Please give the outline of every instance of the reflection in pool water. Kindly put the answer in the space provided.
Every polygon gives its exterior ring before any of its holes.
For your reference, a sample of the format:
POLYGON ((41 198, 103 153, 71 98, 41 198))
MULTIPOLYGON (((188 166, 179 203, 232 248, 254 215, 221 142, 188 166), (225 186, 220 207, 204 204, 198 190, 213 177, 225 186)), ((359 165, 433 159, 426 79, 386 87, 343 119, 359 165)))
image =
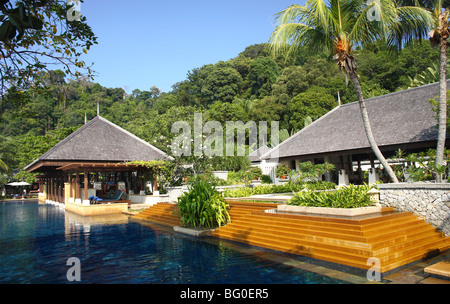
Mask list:
POLYGON ((227 243, 214 238, 198 239, 178 234, 161 226, 132 221, 125 215, 86 217, 79 216, 52 205, 43 205, 36 202, 0 202, 0 283, 68 283, 66 275, 70 267, 65 264, 70 257, 79 257, 81 264, 81 283, 191 283, 210 284, 214 283, 271 284, 343 283, 343 282, 264 259, 257 255, 238 251, 227 243))

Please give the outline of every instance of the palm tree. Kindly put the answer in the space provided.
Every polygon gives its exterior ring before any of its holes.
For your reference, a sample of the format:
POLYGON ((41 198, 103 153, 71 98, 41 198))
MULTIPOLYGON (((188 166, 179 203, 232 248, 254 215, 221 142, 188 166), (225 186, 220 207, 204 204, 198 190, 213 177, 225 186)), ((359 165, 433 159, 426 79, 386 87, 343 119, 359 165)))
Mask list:
MULTIPOLYGON (((433 21, 432 29, 429 33, 431 45, 435 46, 439 45, 440 51, 440 63, 439 80, 440 84, 439 95, 438 128, 438 137, 436 155, 436 168, 440 168, 443 164, 447 124, 446 126, 447 118, 447 84, 446 80, 447 68, 447 46, 450 33, 449 26, 450 8, 443 9, 443 0, 435 0, 432 8, 431 9, 433 21)), ((441 183, 442 179, 441 174, 436 174, 437 181, 441 183)))
POLYGON ((298 46, 308 46, 313 50, 321 50, 325 49, 332 52, 337 63, 341 70, 345 71, 346 84, 350 78, 354 86, 357 96, 366 136, 375 155, 384 167, 392 181, 397 183, 398 179, 378 147, 372 132, 368 114, 357 72, 357 64, 353 52, 354 45, 364 45, 382 38, 389 42, 394 41, 398 36, 400 24, 408 32, 422 32, 431 21, 430 13, 420 7, 410 6, 399 7, 392 0, 377 0, 370 2, 359 0, 330 0, 328 5, 324 0, 308 0, 304 6, 292 5, 276 15, 278 24, 270 39, 270 44, 275 55, 282 52, 288 55, 293 54, 298 46))
POLYGON ((9 167, 5 164, 3 160, 0 159, 0 172, 9 172, 9 167))

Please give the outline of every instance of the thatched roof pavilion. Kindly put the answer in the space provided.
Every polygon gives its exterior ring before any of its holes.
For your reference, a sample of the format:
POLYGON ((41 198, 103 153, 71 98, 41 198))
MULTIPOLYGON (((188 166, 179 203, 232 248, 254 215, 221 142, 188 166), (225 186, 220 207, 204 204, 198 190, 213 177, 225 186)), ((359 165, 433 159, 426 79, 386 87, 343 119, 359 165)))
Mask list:
MULTIPOLYGON (((270 159, 271 155, 277 157, 279 161, 291 163, 291 168, 295 161, 315 160, 319 162, 324 160, 334 163, 338 169, 349 169, 352 161, 373 160, 373 154, 365 134, 358 102, 340 105, 289 138, 270 151, 262 155, 261 159, 270 159)), ((439 82, 409 89, 372 98, 366 99, 366 104, 374 136, 377 143, 386 158, 391 156, 399 149, 408 152, 413 152, 436 147, 437 139, 437 118, 429 100, 433 98, 438 101, 439 89, 439 82)), ((450 134, 446 133, 448 139, 450 134)))
MULTIPOLYGON (((73 184, 72 178, 74 173, 76 174, 75 188, 80 186, 79 174, 84 174, 84 185, 89 184, 89 173, 96 173, 96 179, 99 172, 106 172, 115 173, 116 178, 123 179, 127 184, 127 189, 130 189, 131 177, 131 172, 146 170, 138 165, 131 165, 126 163, 133 161, 174 160, 173 158, 162 151, 106 119, 98 115, 90 121, 64 139, 25 168, 29 172, 39 172, 44 175, 40 179, 45 186, 45 196, 49 196, 53 201, 63 202, 64 181, 73 184)), ((84 191, 84 199, 87 199, 88 192, 84 191)))

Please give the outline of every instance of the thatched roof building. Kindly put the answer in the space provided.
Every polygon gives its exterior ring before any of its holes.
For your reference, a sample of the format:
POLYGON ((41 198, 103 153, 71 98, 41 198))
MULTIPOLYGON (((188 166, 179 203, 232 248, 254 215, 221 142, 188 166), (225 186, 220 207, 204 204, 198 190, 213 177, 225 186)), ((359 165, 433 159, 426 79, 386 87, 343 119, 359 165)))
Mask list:
POLYGON ((271 150, 270 148, 265 145, 262 146, 248 155, 249 160, 253 163, 257 163, 261 161, 261 156, 265 154, 271 150))
POLYGON ((134 164, 128 164, 128 162, 135 161, 174 160, 171 156, 104 118, 98 115, 64 139, 25 168, 29 172, 38 172, 43 173, 39 176, 41 200, 48 200, 62 203, 67 198, 82 199, 87 200, 90 192, 99 193, 94 190, 104 191, 114 185, 118 188, 123 187, 127 191, 134 189, 144 190, 144 181, 131 173, 146 171, 146 167, 134 164), (99 174, 104 175, 100 189, 92 189, 93 185, 99 181, 99 174), (67 190, 65 185, 70 185, 67 190), (83 188, 83 194, 79 191, 83 188))
POLYGON ((172 160, 173 158, 162 151, 120 127, 100 116, 97 116, 71 134, 45 153, 32 163, 25 168, 29 171, 45 171, 56 166, 60 166, 76 162, 110 162, 127 162, 131 161, 172 160))
MULTIPOLYGON (((295 134, 261 157, 267 160, 274 156, 281 162, 289 162, 294 169, 294 161, 315 160, 320 162, 325 160, 336 164, 337 169, 348 169, 353 161, 369 160, 374 158, 371 148, 365 134, 358 102, 340 105, 295 134)), ((398 149, 408 152, 412 152, 436 147, 437 137, 437 118, 429 99, 438 100, 439 90, 439 82, 372 98, 365 100, 374 136, 380 149, 386 157, 392 156, 398 149)), ((446 133, 448 139, 450 134, 446 133)))

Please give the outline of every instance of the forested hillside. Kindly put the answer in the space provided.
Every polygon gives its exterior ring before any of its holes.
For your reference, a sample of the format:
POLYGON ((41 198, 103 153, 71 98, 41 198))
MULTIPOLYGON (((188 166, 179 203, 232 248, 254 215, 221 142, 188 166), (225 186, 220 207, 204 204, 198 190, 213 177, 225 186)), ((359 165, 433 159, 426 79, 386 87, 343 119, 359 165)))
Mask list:
MULTIPOLYGON (((356 98, 352 85, 346 86, 345 79, 328 54, 311 54, 306 47, 301 50, 296 58, 289 61, 271 56, 267 44, 251 45, 233 59, 196 68, 188 72, 185 80, 172 86, 172 91, 162 93, 156 86, 144 91, 136 89, 129 96, 122 88, 106 88, 85 79, 66 79, 61 71, 57 71, 41 76, 50 89, 39 92, 16 92, 20 97, 20 103, 1 103, 0 158, 11 168, 23 167, 83 124, 86 116, 88 120, 94 117, 99 103, 101 116, 124 128, 168 153, 167 145, 176 134, 171 134, 171 127, 174 121, 184 120, 192 122, 194 113, 203 113, 203 121, 214 120, 224 123, 231 120, 280 121, 280 129, 286 129, 285 135, 297 131, 304 127, 305 118, 316 119, 338 105, 338 92, 342 103, 354 102, 356 98)), ((365 99, 375 96, 408 88, 413 78, 439 62, 438 49, 432 49, 427 40, 406 46, 399 52, 389 52, 381 42, 356 51, 365 99)), ((429 76, 424 82, 435 82, 429 76)))

